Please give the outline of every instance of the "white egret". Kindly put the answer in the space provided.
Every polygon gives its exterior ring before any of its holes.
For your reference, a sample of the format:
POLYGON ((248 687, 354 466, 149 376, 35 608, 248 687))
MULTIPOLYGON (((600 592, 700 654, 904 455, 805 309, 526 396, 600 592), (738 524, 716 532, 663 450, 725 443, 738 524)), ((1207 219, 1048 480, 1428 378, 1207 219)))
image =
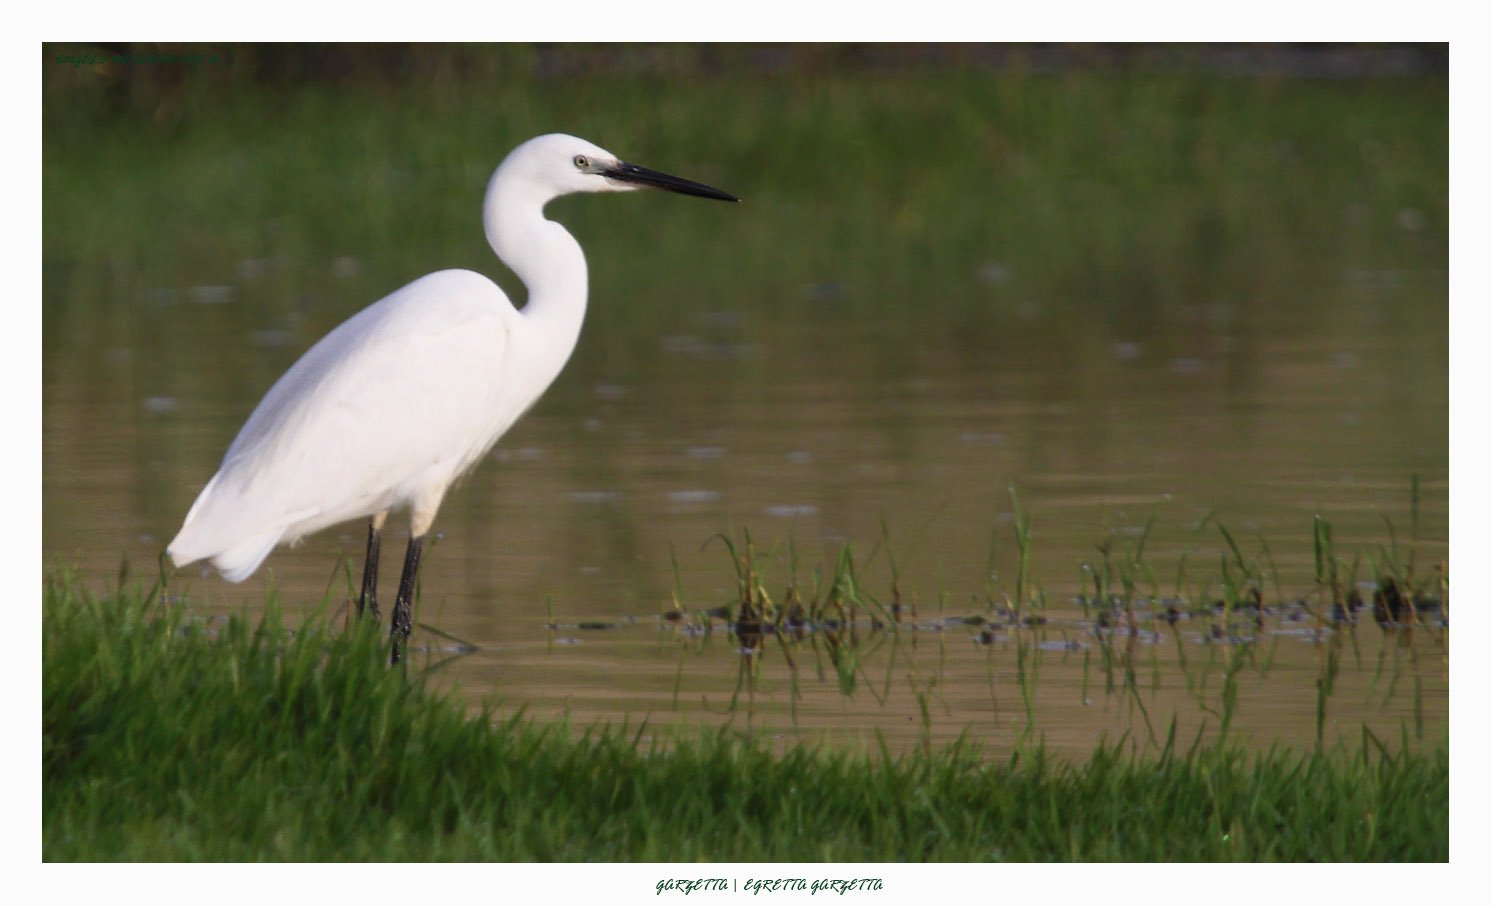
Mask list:
POLYGON ((410 539, 392 617, 395 659, 412 626, 411 605, 423 540, 450 485, 477 462, 555 380, 576 345, 587 302, 587 267, 581 248, 571 234, 542 214, 547 201, 571 193, 625 191, 645 186, 732 202, 737 197, 708 186, 623 162, 602 148, 573 136, 552 133, 523 142, 504 159, 488 183, 483 210, 485 233, 495 253, 525 284, 528 300, 520 312, 493 281, 470 270, 443 270, 418 279, 356 314, 317 342, 276 382, 254 410, 188 513, 167 553, 178 566, 207 558, 232 583, 252 574, 276 545, 351 519, 371 516, 359 613, 366 607, 377 616, 376 583, 381 531, 390 509, 409 507, 410 539))

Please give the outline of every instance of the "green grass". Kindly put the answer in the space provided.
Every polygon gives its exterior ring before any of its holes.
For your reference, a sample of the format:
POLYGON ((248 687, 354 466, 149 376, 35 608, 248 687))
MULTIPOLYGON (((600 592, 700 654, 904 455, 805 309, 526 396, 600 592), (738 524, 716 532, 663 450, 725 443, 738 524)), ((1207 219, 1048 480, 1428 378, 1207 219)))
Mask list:
POLYGON ((452 692, 434 693, 414 677, 386 667, 383 632, 369 623, 338 633, 317 614, 290 630, 272 600, 261 618, 206 622, 139 590, 89 594, 66 573, 45 580, 43 612, 43 855, 46 860, 568 860, 749 861, 1040 860, 1442 860, 1448 857, 1448 755, 1382 745, 1366 732, 1359 750, 1243 752, 1224 743, 1192 749, 1177 739, 1143 760, 1103 746, 1082 763, 1057 762, 1030 748, 1001 763, 989 763, 969 744, 905 755, 772 744, 725 730, 661 731, 645 726, 574 727, 468 710, 452 692))

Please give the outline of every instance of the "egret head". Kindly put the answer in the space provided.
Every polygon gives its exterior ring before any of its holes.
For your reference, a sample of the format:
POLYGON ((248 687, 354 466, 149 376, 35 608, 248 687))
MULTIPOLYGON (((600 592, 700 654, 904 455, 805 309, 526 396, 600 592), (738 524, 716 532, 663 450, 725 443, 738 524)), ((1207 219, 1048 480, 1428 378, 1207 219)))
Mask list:
POLYGON ((678 193, 731 201, 740 200, 729 193, 692 181, 627 163, 604 149, 577 137, 556 133, 531 139, 512 151, 499 169, 500 174, 544 191, 551 197, 580 192, 628 191, 646 186, 678 193))

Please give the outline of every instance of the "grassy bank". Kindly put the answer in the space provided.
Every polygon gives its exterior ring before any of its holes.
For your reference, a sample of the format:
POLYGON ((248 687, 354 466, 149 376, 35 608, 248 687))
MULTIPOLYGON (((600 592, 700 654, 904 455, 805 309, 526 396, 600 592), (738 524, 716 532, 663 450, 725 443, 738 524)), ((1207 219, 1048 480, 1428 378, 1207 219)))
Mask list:
POLYGON ((782 752, 727 731, 659 734, 650 728, 546 725, 490 711, 474 719, 459 700, 384 666, 382 632, 369 625, 339 634, 315 618, 290 630, 272 604, 263 618, 205 623, 136 591, 90 596, 68 576, 53 574, 45 580, 43 628, 43 856, 49 860, 413 859, 738 861, 1085 860, 1440 860, 1448 855, 1448 755, 1389 750, 1366 738, 1360 751, 1242 753, 1223 745, 1186 752, 1185 743, 1143 761, 1100 748, 1083 764, 1063 764, 1028 751, 1006 763, 988 764, 969 746, 907 756, 794 747, 782 752))

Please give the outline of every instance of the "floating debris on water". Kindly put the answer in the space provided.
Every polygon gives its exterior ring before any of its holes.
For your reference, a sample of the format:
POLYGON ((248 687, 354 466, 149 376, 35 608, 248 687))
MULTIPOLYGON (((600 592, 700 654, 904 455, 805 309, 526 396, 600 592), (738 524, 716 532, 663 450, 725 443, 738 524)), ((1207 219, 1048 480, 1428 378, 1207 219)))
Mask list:
POLYGON ((607 504, 617 501, 621 496, 620 491, 594 490, 592 491, 576 491, 565 493, 565 498, 571 502, 585 504, 607 504))
POLYGON ((818 507, 810 504, 803 504, 799 505, 778 505, 768 506, 765 510, 766 515, 785 518, 809 517, 818 514, 818 507))
POLYGON ((542 448, 532 447, 525 447, 510 449, 499 447, 493 455, 499 462, 520 461, 541 461, 545 454, 542 448))
POLYGON ((280 328, 268 328, 251 331, 250 343, 257 348, 284 348, 294 345, 296 341, 295 333, 291 330, 280 328))
POLYGON ((627 387, 598 381, 593 387, 593 393, 600 399, 611 401, 615 401, 623 399, 630 395, 630 391, 627 387))
POLYGON ((225 304, 231 302, 235 292, 234 287, 230 285, 202 285, 189 288, 189 295, 193 303, 210 305, 225 304))
POLYGON ((701 504, 717 502, 721 497, 720 492, 704 489, 693 489, 691 490, 680 490, 667 492, 667 498, 670 503, 679 504, 701 504))

